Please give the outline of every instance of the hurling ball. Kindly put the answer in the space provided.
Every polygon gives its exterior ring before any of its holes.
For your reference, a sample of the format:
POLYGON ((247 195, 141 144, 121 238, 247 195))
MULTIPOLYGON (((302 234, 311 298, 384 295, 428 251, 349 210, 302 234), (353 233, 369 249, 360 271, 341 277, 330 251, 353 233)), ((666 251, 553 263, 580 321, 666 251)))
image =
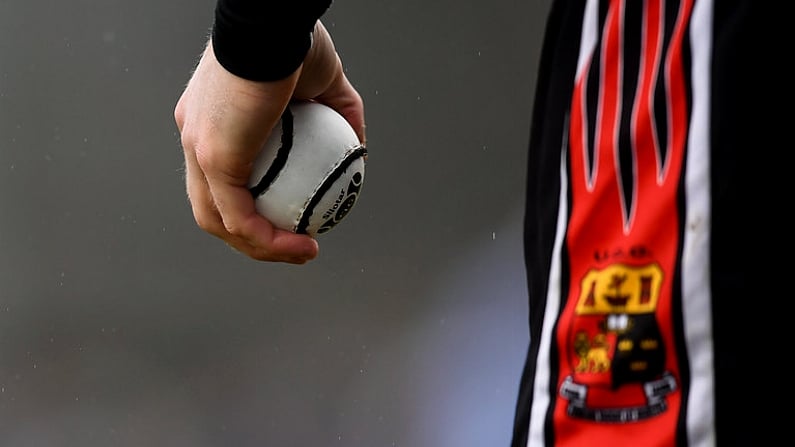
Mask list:
POLYGON ((254 198, 257 211, 277 227, 297 233, 314 236, 328 232, 347 216, 358 199, 364 181, 366 150, 361 144, 353 128, 339 113, 327 106, 316 102, 302 101, 290 103, 265 144, 254 164, 248 186, 254 198))

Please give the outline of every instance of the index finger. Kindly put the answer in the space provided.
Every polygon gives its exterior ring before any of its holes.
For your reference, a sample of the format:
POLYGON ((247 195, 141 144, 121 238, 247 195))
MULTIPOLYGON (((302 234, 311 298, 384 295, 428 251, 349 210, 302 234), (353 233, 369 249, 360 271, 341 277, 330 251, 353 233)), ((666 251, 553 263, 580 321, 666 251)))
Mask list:
POLYGON ((247 188, 219 181, 208 178, 208 185, 225 228, 231 237, 227 242, 237 249, 258 260, 297 263, 303 263, 315 258, 318 253, 318 244, 312 237, 277 228, 256 211, 253 197, 247 188))

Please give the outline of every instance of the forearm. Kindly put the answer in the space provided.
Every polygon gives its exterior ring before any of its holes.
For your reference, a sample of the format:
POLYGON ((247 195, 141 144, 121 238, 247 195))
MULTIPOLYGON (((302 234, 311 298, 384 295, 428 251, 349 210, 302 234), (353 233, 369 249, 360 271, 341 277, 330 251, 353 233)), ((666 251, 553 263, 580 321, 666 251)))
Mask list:
POLYGON ((331 0, 218 0, 216 7, 212 38, 214 51, 219 62, 230 72, 245 79, 260 81, 271 81, 281 79, 294 72, 301 64, 311 45, 311 34, 316 22, 331 4, 331 0))

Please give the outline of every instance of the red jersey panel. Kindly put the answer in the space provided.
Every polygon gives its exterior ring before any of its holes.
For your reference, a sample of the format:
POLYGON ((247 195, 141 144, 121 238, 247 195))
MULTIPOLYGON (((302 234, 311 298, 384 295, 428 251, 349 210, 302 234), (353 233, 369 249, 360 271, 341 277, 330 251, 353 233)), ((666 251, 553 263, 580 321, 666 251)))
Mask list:
POLYGON ((601 39, 595 42, 576 79, 571 108, 571 123, 569 136, 571 207, 566 239, 570 276, 569 293, 557 328, 556 339, 561 356, 556 411, 554 417, 557 445, 673 445, 680 403, 678 360, 674 347, 672 315, 673 280, 679 246, 677 196, 686 143, 689 102, 682 71, 683 40, 693 1, 683 0, 673 16, 666 15, 662 0, 642 2, 611 0, 600 28, 601 39), (615 442, 615 424, 623 424, 626 444, 615 442), (627 45, 628 39, 637 39, 641 45, 627 45), (663 121, 654 119, 657 112, 665 115, 663 121))

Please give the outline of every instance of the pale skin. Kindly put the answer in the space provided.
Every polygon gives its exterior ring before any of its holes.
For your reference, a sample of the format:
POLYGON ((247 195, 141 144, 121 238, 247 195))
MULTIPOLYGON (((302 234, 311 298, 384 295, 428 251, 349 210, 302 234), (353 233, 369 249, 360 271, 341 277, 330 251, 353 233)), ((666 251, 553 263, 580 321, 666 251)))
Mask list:
POLYGON ((348 80, 331 38, 319 20, 314 31, 313 43, 302 65, 288 77, 274 82, 255 82, 238 77, 224 69, 216 59, 210 41, 175 108, 174 115, 180 135, 185 158, 186 189, 196 223, 203 230, 219 238, 236 250, 255 260, 296 264, 303 264, 317 257, 319 248, 317 241, 311 237, 275 228, 268 220, 256 212, 254 201, 246 185, 256 156, 291 99, 314 100, 330 106, 342 114, 354 128, 363 144, 365 140, 363 99, 348 80))

